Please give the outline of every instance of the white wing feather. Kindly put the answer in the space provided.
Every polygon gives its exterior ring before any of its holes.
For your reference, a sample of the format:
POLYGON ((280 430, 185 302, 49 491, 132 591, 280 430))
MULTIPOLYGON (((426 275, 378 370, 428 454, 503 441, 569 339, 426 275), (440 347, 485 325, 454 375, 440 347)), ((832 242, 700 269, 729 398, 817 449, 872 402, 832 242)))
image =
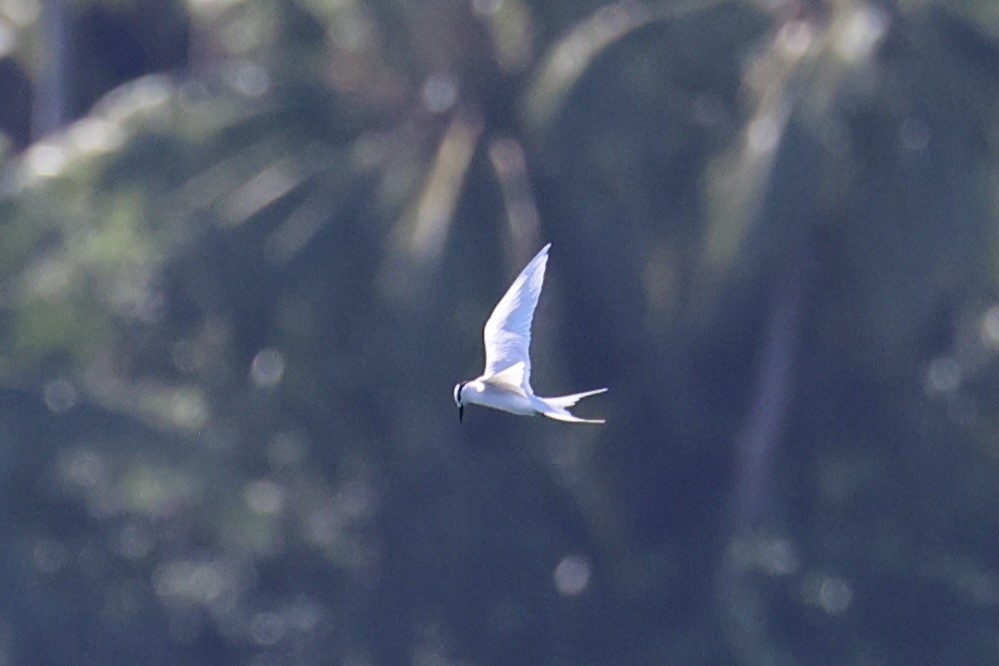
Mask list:
POLYGON ((486 360, 484 377, 489 377, 510 369, 517 364, 522 364, 523 375, 520 379, 520 386, 530 394, 530 349, 532 319, 542 289, 550 245, 549 242, 521 272, 495 307, 484 327, 484 341, 486 360))

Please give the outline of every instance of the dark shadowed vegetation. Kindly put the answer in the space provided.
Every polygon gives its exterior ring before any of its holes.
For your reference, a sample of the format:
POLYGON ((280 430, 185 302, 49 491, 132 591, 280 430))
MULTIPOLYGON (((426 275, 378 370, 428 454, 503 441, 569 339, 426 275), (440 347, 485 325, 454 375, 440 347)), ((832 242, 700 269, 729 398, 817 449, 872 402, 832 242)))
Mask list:
POLYGON ((995 0, 390 1, 326 0, 12 0, 0 3, 0 508, 0 664, 347 664, 594 664, 894 665, 999 663, 999 22, 995 0), (516 271, 547 241, 554 243, 534 334, 534 386, 548 394, 608 385, 611 392, 581 404, 579 415, 607 417, 606 426, 579 427, 470 408, 459 427, 450 387, 481 369, 481 325, 516 271))

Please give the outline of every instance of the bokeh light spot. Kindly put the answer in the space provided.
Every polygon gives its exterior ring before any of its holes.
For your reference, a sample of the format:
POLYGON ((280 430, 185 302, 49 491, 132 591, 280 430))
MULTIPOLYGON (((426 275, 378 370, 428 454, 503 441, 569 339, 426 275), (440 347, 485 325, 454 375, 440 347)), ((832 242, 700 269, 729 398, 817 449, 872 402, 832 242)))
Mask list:
POLYGON ((760 561, 763 568, 772 575, 788 575, 794 573, 799 566, 797 554, 793 543, 786 539, 778 538, 761 544, 760 561))
POLYGON ((189 604, 208 604, 219 598, 226 586, 221 566, 212 562, 181 560, 162 565, 153 573, 153 586, 159 596, 178 602, 189 604))
POLYGON ((553 580, 556 590, 560 595, 569 597, 581 594, 588 586, 592 572, 592 568, 588 559, 582 555, 572 554, 563 558, 556 567, 553 573, 553 580))
POLYGON ((818 601, 820 606, 828 613, 832 615, 837 615, 846 611, 852 602, 853 593, 851 588, 847 582, 839 578, 831 577, 825 579, 820 583, 818 593, 818 601))
POLYGON ((940 393, 948 393, 957 389, 960 385, 962 378, 962 368, 960 363, 952 357, 945 356, 933 360, 928 364, 926 375, 926 388, 930 391, 940 393))
POLYGON ((177 426, 195 430, 201 427, 206 421, 208 417, 208 409, 205 397, 199 390, 192 388, 179 388, 175 390, 167 391, 160 395, 151 397, 151 403, 155 412, 161 415, 169 422, 177 426))
POLYGON ((283 354, 275 348, 266 348, 257 353, 251 364, 251 378, 258 387, 265 388, 272 388, 281 382, 285 371, 285 362, 283 354))
POLYGON ((786 23, 782 26, 778 34, 778 39, 780 47, 788 54, 794 56, 801 56, 807 51, 813 40, 814 34, 814 30, 812 26, 809 22, 800 20, 794 20, 786 23))
POLYGON ((434 113, 439 113, 449 110, 455 103, 458 96, 458 88, 453 76, 443 73, 438 73, 429 77, 423 85, 421 93, 423 103, 426 109, 434 113))
POLYGON ((244 496, 249 509, 255 513, 263 515, 273 515, 281 512, 285 504, 285 496, 283 488, 278 484, 272 481, 266 479, 253 482, 247 485, 244 491, 244 496))
POLYGON ((888 29, 890 21, 887 11, 873 5, 861 5, 854 10, 836 36, 836 50, 845 61, 853 63, 859 62, 869 57, 888 29))
POLYGON ((75 449, 60 453, 57 462, 58 473, 61 479, 70 485, 82 488, 93 488, 107 481, 108 475, 104 462, 99 454, 88 449, 75 449))
POLYGON ((43 396, 45 403, 49 410, 55 413, 62 413, 67 411, 76 405, 78 401, 77 392, 71 383, 64 379, 59 379, 48 382, 43 389, 43 396))
POLYGON ((246 62, 235 65, 228 73, 228 79, 233 89, 247 97, 255 98, 260 97, 269 91, 271 84, 270 76, 264 68, 251 62, 246 62))
POLYGON ((265 646, 274 645, 283 639, 286 633, 286 626, 281 615, 273 612, 261 612, 253 616, 250 622, 250 633, 254 642, 258 645, 265 646))

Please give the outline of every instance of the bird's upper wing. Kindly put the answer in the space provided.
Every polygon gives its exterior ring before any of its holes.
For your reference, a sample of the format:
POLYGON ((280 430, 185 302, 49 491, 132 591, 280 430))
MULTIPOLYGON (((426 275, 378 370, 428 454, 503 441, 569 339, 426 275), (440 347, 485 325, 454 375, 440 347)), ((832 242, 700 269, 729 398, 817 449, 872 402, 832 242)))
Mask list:
POLYGON ((530 393, 530 357, 529 352, 533 315, 541 293, 550 246, 549 242, 531 261, 518 276, 494 309, 484 327, 484 341, 486 360, 484 375, 489 377, 507 370, 518 364, 522 364, 523 374, 518 384, 530 393))

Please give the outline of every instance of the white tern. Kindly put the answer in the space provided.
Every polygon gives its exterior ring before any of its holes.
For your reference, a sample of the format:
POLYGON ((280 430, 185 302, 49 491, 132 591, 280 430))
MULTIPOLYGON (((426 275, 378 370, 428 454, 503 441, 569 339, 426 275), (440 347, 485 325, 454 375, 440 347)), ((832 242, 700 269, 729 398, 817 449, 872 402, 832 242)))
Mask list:
POLYGON ((548 257, 550 242, 531 261, 518 276, 494 309, 484 327, 485 369, 482 375, 474 379, 456 384, 453 394, 461 423, 465 404, 474 404, 520 415, 542 415, 555 420, 576 423, 604 423, 604 419, 584 419, 574 416, 567 408, 576 404, 580 399, 605 392, 607 387, 569 395, 544 398, 535 395, 530 384, 531 363, 529 353, 533 315, 541 293, 548 257))

